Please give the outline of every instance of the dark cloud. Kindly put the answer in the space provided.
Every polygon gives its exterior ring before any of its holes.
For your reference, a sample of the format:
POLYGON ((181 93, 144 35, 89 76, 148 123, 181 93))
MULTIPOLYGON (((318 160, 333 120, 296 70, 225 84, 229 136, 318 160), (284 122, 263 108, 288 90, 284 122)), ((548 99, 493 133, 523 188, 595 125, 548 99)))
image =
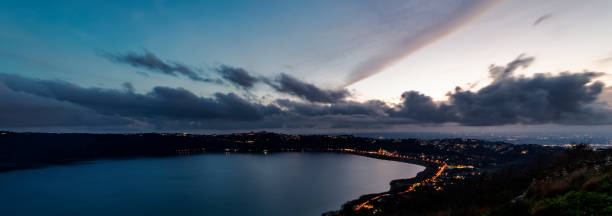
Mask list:
MULTIPOLYGON (((592 79, 600 74, 589 72, 582 73, 563 73, 557 76, 546 74, 537 74, 532 77, 514 77, 498 80, 476 92, 458 90, 453 93, 449 94, 450 102, 458 116, 458 121, 464 124, 473 125, 494 125, 520 123, 532 124, 537 123, 561 123, 572 118, 572 116, 597 116, 594 110, 588 106, 595 101, 602 90, 604 84, 600 82, 591 83, 592 79)), ((585 122, 593 119, 584 119, 585 122)))
POLYGON ((123 88, 127 91, 133 93, 135 91, 132 83, 128 82, 124 82, 122 85, 123 88))
POLYGON ((318 87, 313 84, 303 82, 287 74, 281 73, 274 81, 266 80, 264 81, 279 92, 288 94, 296 96, 306 100, 310 102, 331 103, 335 103, 343 101, 351 94, 345 89, 339 89, 335 90, 329 89, 323 89, 318 87))
POLYGON ((267 84, 280 93, 290 94, 304 99, 309 102, 328 103, 336 103, 343 102, 351 94, 345 89, 339 89, 335 90, 331 89, 323 89, 313 84, 304 82, 296 78, 284 73, 279 74, 276 78, 261 77, 257 77, 250 74, 249 72, 242 68, 225 65, 222 65, 216 69, 216 72, 220 74, 223 79, 228 81, 238 87, 248 90, 252 88, 256 83, 261 82, 267 84))
POLYGON ((162 73, 167 75, 176 76, 180 75, 185 76, 192 80, 196 81, 205 82, 218 82, 218 80, 210 79, 202 77, 199 72, 192 68, 181 63, 175 62, 168 62, 164 61, 159 58, 154 54, 146 50, 145 50, 143 54, 139 54, 134 52, 129 52, 126 54, 113 54, 102 51, 100 55, 109 59, 114 62, 126 64, 137 68, 146 69, 152 72, 162 73))
POLYGON ((64 82, 28 79, 15 75, 0 74, 0 78, 9 89, 34 95, 72 103, 95 111, 102 114, 111 115, 118 115, 128 117, 160 118, 165 119, 192 120, 220 119, 244 121, 250 121, 262 119, 264 115, 280 111, 278 108, 249 102, 232 93, 227 94, 217 93, 211 98, 200 97, 187 90, 180 88, 156 87, 150 92, 146 94, 138 94, 131 91, 124 91, 95 88, 83 88, 73 84, 64 82))
POLYGON ((452 122, 464 125, 489 125, 557 123, 564 124, 589 124, 610 123, 610 111, 596 105, 595 103, 603 88, 603 83, 592 80, 602 74, 593 72, 573 73, 567 72, 555 75, 541 73, 530 77, 514 75, 515 69, 527 67, 534 61, 534 57, 526 57, 522 55, 505 66, 490 66, 490 75, 494 80, 488 85, 477 91, 465 91, 457 87, 454 92, 448 92, 449 101, 435 103, 431 97, 413 91, 402 93, 402 102, 388 112, 390 116, 407 118, 417 123, 441 123, 452 122))
POLYGON ((574 73, 562 73, 558 75, 544 74, 537 74, 532 77, 518 76, 513 74, 517 69, 527 67, 534 61, 534 57, 526 57, 522 55, 505 66, 490 66, 490 75, 494 80, 488 85, 477 91, 465 91, 459 88, 448 94, 449 101, 441 103, 436 103, 429 97, 417 92, 407 92, 402 95, 402 103, 390 112, 391 116, 410 118, 416 122, 433 123, 455 122, 464 125, 485 125, 526 124, 559 123, 574 124, 587 124, 608 121, 610 116, 605 112, 592 106, 603 88, 603 83, 592 80, 602 74, 592 72, 574 73))
POLYGON ((533 26, 537 26, 538 25, 544 21, 550 19, 552 15, 553 14, 547 14, 545 15, 544 15, 538 18, 534 21, 533 26))
POLYGON ((259 79, 255 77, 250 75, 247 71, 242 68, 233 67, 231 66, 223 65, 216 69, 216 70, 224 79, 228 81, 237 86, 241 87, 245 89, 249 89, 253 87, 259 80, 259 79))
POLYGON ((16 75, 0 74, 0 123, 0 127, 52 126, 59 127, 109 125, 154 130, 209 129, 290 129, 294 128, 311 130, 348 128, 353 129, 375 128, 380 129, 395 127, 399 125, 440 125, 448 123, 473 126, 521 124, 611 124, 612 111, 610 105, 604 101, 611 90, 595 80, 601 73, 590 72, 572 73, 566 72, 555 75, 543 73, 527 76, 514 74, 518 68, 524 68, 534 62, 534 58, 522 55, 504 66, 491 66, 489 71, 493 81, 479 90, 464 90, 458 87, 448 94, 448 101, 439 102, 424 94, 414 91, 403 92, 400 104, 390 104, 377 100, 359 102, 345 100, 350 95, 346 90, 325 90, 282 73, 276 80, 260 79, 277 90, 300 97, 305 101, 295 101, 287 99, 277 99, 269 103, 262 103, 255 99, 246 99, 233 93, 216 93, 209 97, 201 97, 183 88, 155 87, 148 93, 136 93, 131 83, 124 83, 122 89, 85 88, 68 82, 31 79, 16 75))
POLYGON ((601 73, 588 72, 578 73, 565 72, 558 75, 544 74, 545 73, 536 74, 532 77, 518 76, 512 73, 519 67, 527 67, 534 59, 521 56, 504 67, 491 67, 490 74, 494 79, 492 83, 475 92, 462 90, 457 88, 455 92, 448 94, 450 106, 455 113, 456 121, 468 125, 495 125, 521 123, 527 124, 548 123, 569 123, 577 117, 584 118, 582 122, 586 123, 597 118, 608 118, 603 116, 590 106, 602 91, 604 84, 600 82, 593 82, 593 79, 601 75, 601 73))
MULTIPOLYGON (((223 79, 242 89, 249 90, 258 82, 262 81, 269 85, 279 92, 293 95, 304 99, 311 102, 331 103, 335 103, 343 100, 351 94, 345 89, 332 90, 319 88, 313 84, 303 82, 287 74, 282 73, 274 79, 253 76, 243 68, 226 65, 222 65, 214 69, 223 79)), ((221 80, 215 79, 204 78, 195 70, 183 64, 176 62, 165 62, 149 51, 145 50, 143 54, 132 52, 122 55, 103 52, 100 55, 112 60, 111 61, 130 65, 134 67, 146 69, 150 71, 175 76, 182 75, 196 81, 221 83, 221 80)))
POLYGON ((514 72, 515 71, 519 68, 526 68, 528 67, 534 62, 535 58, 533 57, 527 57, 526 58, 524 54, 521 54, 514 60, 508 63, 505 67, 492 65, 489 68, 490 77, 497 81, 498 80, 502 80, 508 77, 512 77, 514 72))
POLYGON ((53 128, 64 127, 86 127, 91 129, 97 127, 126 125, 132 123, 129 120, 114 116, 108 116, 99 114, 92 110, 81 107, 72 103, 59 101, 49 98, 14 91, 8 88, 0 81, 0 118, 0 128, 19 128, 30 129, 38 127, 49 127, 53 128))
POLYGON ((407 118, 417 123, 435 123, 454 122, 456 119, 453 112, 451 111, 451 107, 445 104, 436 104, 431 97, 425 95, 415 91, 409 91, 403 93, 401 97, 401 103, 393 109, 389 111, 389 114, 394 117, 398 117, 407 118))
POLYGON ((607 87, 603 90, 602 95, 598 98, 604 103, 611 108, 612 108, 612 86, 608 86, 610 87, 607 87))

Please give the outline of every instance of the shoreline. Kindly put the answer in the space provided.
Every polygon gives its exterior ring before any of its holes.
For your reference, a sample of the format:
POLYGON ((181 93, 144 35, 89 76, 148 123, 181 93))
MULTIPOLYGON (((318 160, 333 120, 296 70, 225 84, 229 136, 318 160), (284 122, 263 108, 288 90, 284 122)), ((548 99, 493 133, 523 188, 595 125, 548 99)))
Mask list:
MULTIPOLYGON (((383 160, 395 161, 398 162, 411 164, 418 165, 425 167, 423 171, 418 172, 417 175, 411 178, 397 179, 392 180, 389 184, 390 184, 390 190, 385 192, 391 192, 401 190, 402 185, 408 185, 414 183, 414 181, 422 179, 430 174, 433 175, 438 169, 438 164, 419 160, 411 159, 405 159, 387 156, 366 154, 360 153, 349 153, 350 154, 383 160)), ((347 153, 343 151, 338 151, 341 153, 347 153)), ((374 194, 380 194, 379 192, 374 194)), ((337 150, 333 152, 338 152, 337 150)))
MULTIPOLYGON (((414 189, 414 185, 427 180, 439 170, 439 164, 437 163, 420 160, 412 158, 405 158, 408 156, 394 155, 383 155, 371 152, 357 152, 353 150, 347 151, 345 148, 340 150, 336 149, 331 150, 326 150, 302 151, 312 153, 333 153, 348 154, 383 160, 393 161, 423 166, 425 169, 417 173, 414 177, 408 178, 394 179, 389 182, 389 190, 381 192, 361 195, 355 199, 347 201, 341 205, 339 210, 322 213, 324 215, 334 215, 340 212, 349 209, 356 211, 367 206, 368 202, 376 200, 382 197, 394 194, 402 194, 414 189)), ((106 157, 91 159, 58 161, 47 163, 6 163, 0 165, 0 173, 4 173, 13 171, 33 169, 40 169, 48 167, 68 165, 85 163, 97 160, 117 160, 139 158, 143 156, 137 157, 106 157)), ((167 157, 172 157, 189 156, 187 155, 169 155, 167 156, 154 156, 150 158, 167 157)), ((225 152, 204 152, 191 155, 202 155, 208 153, 223 153, 225 152)), ((297 151, 274 151, 272 152, 284 153, 295 152, 297 151)), ((254 152, 234 152, 237 153, 256 153, 254 152)))
POLYGON ((392 195, 401 195, 413 191, 415 188, 435 180, 446 168, 447 164, 443 162, 436 162, 420 160, 406 156, 394 154, 382 154, 370 152, 357 152, 353 150, 345 149, 341 150, 336 150, 332 152, 339 152, 357 155, 377 159, 394 161, 425 166, 424 170, 418 173, 415 177, 404 179, 398 179, 392 180, 389 184, 391 188, 387 191, 377 193, 361 195, 359 198, 348 201, 338 210, 326 212, 321 215, 326 216, 330 216, 337 215, 341 212, 349 210, 354 211, 358 211, 363 208, 371 208, 370 202, 375 201, 381 198, 392 195))

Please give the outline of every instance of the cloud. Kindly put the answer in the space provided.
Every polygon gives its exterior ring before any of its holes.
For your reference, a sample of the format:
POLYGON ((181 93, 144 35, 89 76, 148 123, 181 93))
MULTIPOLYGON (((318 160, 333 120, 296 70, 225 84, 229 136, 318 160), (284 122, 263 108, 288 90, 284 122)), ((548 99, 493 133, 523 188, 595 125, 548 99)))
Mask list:
POLYGON ((303 82, 287 74, 282 73, 273 81, 269 80, 265 80, 266 83, 279 92, 288 94, 296 96, 311 102, 332 103, 336 103, 344 100, 351 95, 346 89, 339 89, 335 90, 331 89, 323 89, 318 87, 313 84, 303 82))
POLYGON ((428 20, 431 23, 423 24, 427 27, 420 31, 411 31, 398 40, 393 42, 388 47, 379 54, 366 59, 357 65, 347 77, 344 87, 351 85, 366 78, 378 73, 388 66, 412 54, 420 49, 449 35, 466 25, 498 4, 502 0, 497 0, 483 1, 477 0, 475 1, 457 1, 457 5, 450 14, 444 14, 428 20))
POLYGON ((129 52, 123 55, 119 54, 113 54, 102 51, 100 55, 114 62, 119 63, 127 64, 134 67, 148 70, 152 72, 155 72, 173 76, 177 76, 179 75, 187 77, 192 80, 202 82, 218 82, 218 80, 211 79, 202 77, 199 72, 195 70, 190 67, 178 62, 167 62, 162 60, 152 53, 147 50, 145 50, 143 54, 139 54, 134 52, 129 52))
POLYGON ((490 76, 495 79, 488 85, 477 91, 465 91, 457 87, 454 92, 448 92, 449 101, 435 103, 431 97, 413 91, 402 93, 402 102, 389 112, 390 116, 409 118, 415 122, 426 123, 443 123, 450 122, 473 126, 519 124, 542 124, 547 123, 570 124, 595 124, 610 123, 610 110, 600 106, 595 103, 604 88, 604 84, 593 79, 603 74, 592 72, 572 73, 566 72, 556 75, 540 73, 530 77, 513 75, 517 68, 529 66, 535 58, 521 56, 504 66, 490 66, 490 76))
POLYGON ((526 58, 524 54, 521 54, 514 60, 508 63, 505 67, 492 65, 489 67, 489 71, 490 77, 494 79, 495 80, 502 80, 508 77, 512 77, 514 72, 515 71, 519 68, 526 68, 528 67, 534 62, 535 58, 533 57, 527 57, 526 58))
POLYGON ((310 102, 329 103, 337 103, 345 100, 351 94, 345 89, 323 89, 313 84, 302 81, 288 74, 282 73, 277 76, 272 78, 266 77, 257 77, 252 75, 243 68, 230 66, 226 65, 222 65, 216 69, 216 72, 220 74, 223 79, 228 81, 238 87, 248 90, 252 88, 257 82, 262 82, 268 85, 278 92, 288 94, 302 98, 310 102))
POLYGON ((329 103, 337 103, 345 100, 351 94, 345 89, 323 89, 313 84, 302 81, 288 74, 282 73, 273 78, 263 77, 256 77, 250 74, 249 72, 242 68, 225 65, 223 65, 216 69, 216 72, 220 74, 222 78, 236 86, 247 90, 251 89, 256 83, 263 82, 271 87, 278 92, 297 96, 310 102, 329 103))
POLYGON ((0 81, 0 111, 0 128, 12 128, 59 127, 81 127, 94 128, 106 126, 118 126, 130 124, 129 120, 114 116, 108 116, 99 114, 92 110, 67 102, 58 101, 50 98, 42 97, 21 92, 14 91, 8 88, 0 81))
POLYGON ((409 91, 403 93, 401 97, 401 103, 393 109, 389 111, 389 114, 394 117, 400 117, 409 119, 416 123, 436 123, 453 122, 457 120, 454 116, 450 106, 443 104, 436 104, 431 97, 425 95, 415 91, 409 91))
POLYGON ((216 69, 216 70, 224 79, 239 87, 241 87, 245 89, 249 89, 253 87, 259 80, 259 79, 255 77, 250 75, 247 71, 242 68, 233 67, 231 66, 223 65, 216 69))
POLYGON ((538 25, 544 21, 550 19, 552 15, 553 14, 548 14, 541 16, 534 21, 533 26, 537 26, 538 25))
POLYGON ((122 89, 87 88, 68 82, 26 78, 18 75, 0 74, 0 127, 7 128, 32 127, 69 127, 80 126, 94 128, 101 126, 117 126, 114 128, 137 128, 145 131, 158 130, 209 129, 229 130, 244 129, 301 129, 308 130, 331 129, 382 129, 405 125, 443 125, 448 123, 470 126, 485 126, 523 124, 566 124, 570 125, 611 124, 612 111, 608 103, 600 101, 610 95, 610 88, 595 80, 601 73, 591 72, 550 74, 540 73, 530 76, 515 75, 517 69, 527 67, 536 60, 532 57, 521 55, 504 66, 492 66, 488 69, 493 82, 478 90, 464 90, 458 87, 447 94, 448 101, 434 101, 431 97, 415 91, 403 92, 399 104, 389 104, 379 100, 361 102, 346 100, 349 95, 346 90, 326 90, 298 80, 286 74, 280 74, 275 80, 261 79, 277 90, 305 99, 301 101, 280 98, 266 104, 253 99, 246 99, 233 93, 216 93, 208 97, 201 97, 185 89, 157 86, 147 93, 136 93, 131 83, 124 83, 122 89))
POLYGON ((612 109, 612 86, 610 86, 605 88, 599 98, 604 104, 604 106, 606 106, 611 109, 612 109))
MULTIPOLYGON (((313 84, 303 82, 289 75, 282 73, 274 79, 263 77, 257 77, 252 75, 243 68, 226 65, 223 65, 213 70, 217 73, 225 80, 236 86, 249 91, 257 83, 262 81, 270 86, 278 92, 289 94, 302 98, 311 102, 334 103, 341 101, 351 95, 348 91, 344 89, 333 90, 320 88, 313 84)), ((173 76, 183 75, 195 81, 222 83, 220 79, 210 79, 201 77, 198 72, 185 65, 176 62, 168 63, 161 60, 154 54, 146 50, 142 55, 132 52, 123 55, 119 55, 107 53, 101 53, 101 55, 115 62, 128 64, 134 67, 146 69, 150 71, 161 73, 173 76)))
POLYGON ((122 85, 123 88, 127 91, 131 93, 133 93, 135 90, 132 83, 130 82, 124 82, 122 85))
POLYGON ((278 108, 249 102, 232 93, 225 94, 216 92, 212 98, 200 97, 187 90, 181 88, 157 87, 147 94, 138 94, 131 91, 122 91, 109 89, 91 88, 85 88, 69 83, 58 81, 51 81, 30 79, 15 75, 0 74, 0 79, 9 89, 59 101, 68 102, 93 110, 101 114, 110 115, 117 115, 127 117, 168 119, 173 120, 200 120, 215 119, 245 121, 261 120, 267 114, 278 112, 278 108))
POLYGON ((449 94, 449 100, 458 122, 468 125, 496 125, 522 123, 527 124, 556 123, 587 123, 610 118, 606 114, 591 106, 601 93, 604 86, 603 82, 594 82, 593 79, 602 75, 601 73, 590 72, 574 73, 565 72, 558 75, 553 75, 545 73, 538 73, 531 77, 517 76, 512 73, 519 67, 527 67, 534 59, 521 56, 504 67, 490 67, 490 74, 494 79, 492 83, 475 92, 458 89, 454 92, 449 94))
POLYGON ((475 92, 459 90, 449 95, 453 108, 457 114, 460 123, 470 125, 493 125, 523 123, 527 124, 550 123, 561 123, 575 121, 577 116, 590 118, 581 119, 585 123, 597 119, 598 115, 589 105, 593 103, 601 92, 604 84, 600 82, 591 83, 593 78, 598 77, 599 73, 585 72, 583 73, 565 73, 555 76, 548 74, 537 74, 532 77, 513 77, 500 80, 475 92))
POLYGON ((594 72, 571 73, 567 72, 556 75, 545 73, 536 74, 530 77, 515 75, 515 71, 520 68, 526 68, 534 62, 535 58, 521 55, 504 66, 491 66, 488 71, 493 80, 490 84, 476 91, 464 90, 458 87, 452 92, 448 92, 449 101, 435 102, 431 97, 415 91, 403 92, 400 104, 390 106, 380 101, 368 101, 363 103, 343 101, 333 104, 301 103, 287 100, 277 100, 277 104, 289 112, 307 116, 362 116, 375 117, 383 120, 388 124, 430 124, 457 123, 461 125, 478 126, 517 124, 545 124, 549 123, 564 124, 607 124, 611 123, 612 112, 607 108, 596 103, 604 88, 603 83, 593 80, 603 74, 594 72))

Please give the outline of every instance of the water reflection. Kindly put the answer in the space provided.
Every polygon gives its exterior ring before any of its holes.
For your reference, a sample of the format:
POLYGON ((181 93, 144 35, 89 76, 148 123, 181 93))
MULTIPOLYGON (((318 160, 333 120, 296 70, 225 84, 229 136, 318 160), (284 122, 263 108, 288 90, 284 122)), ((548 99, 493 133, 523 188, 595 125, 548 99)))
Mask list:
POLYGON ((388 190, 388 183, 393 179, 412 177, 425 168, 421 166, 339 153, 282 153, 254 154, 220 153, 183 157, 134 159, 130 160, 105 160, 86 164, 72 165, 0 173, 0 202, 4 207, 0 209, 0 215, 319 215, 326 211, 338 209, 345 202, 364 194, 388 190))

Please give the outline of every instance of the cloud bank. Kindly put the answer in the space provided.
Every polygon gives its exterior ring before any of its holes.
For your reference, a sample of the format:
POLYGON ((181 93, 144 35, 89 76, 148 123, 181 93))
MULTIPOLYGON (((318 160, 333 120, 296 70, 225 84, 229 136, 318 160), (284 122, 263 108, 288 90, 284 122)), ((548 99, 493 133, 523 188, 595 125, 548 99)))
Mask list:
MULTIPOLYGON (((265 83, 279 93, 292 95, 310 102, 329 103, 334 103, 345 100, 351 94, 345 89, 326 89, 318 87, 313 84, 304 82, 288 74, 282 73, 275 77, 266 77, 253 75, 243 68, 226 65, 222 65, 211 71, 220 76, 220 78, 235 86, 244 90, 249 90, 259 83, 265 83)), ((147 69, 148 71, 161 73, 173 76, 182 75, 196 81, 221 83, 221 79, 212 79, 200 77, 197 72, 186 65, 178 63, 167 63, 161 60, 154 54, 145 50, 144 54, 140 55, 133 52, 123 55, 116 55, 105 53, 101 55, 117 63, 128 64, 134 67, 139 68, 147 69)))
MULTIPOLYGON (((353 128, 375 128, 382 129, 400 125, 429 125, 452 124, 475 126, 483 126, 517 124, 571 124, 576 125, 611 124, 612 111, 607 104, 598 102, 598 98, 606 88, 603 83, 593 80, 603 74, 594 72, 564 72, 556 75, 543 73, 527 76, 515 75, 516 70, 529 66, 536 59, 522 55, 504 66, 490 66, 489 71, 492 81, 487 86, 475 91, 456 88, 447 94, 449 100, 440 102, 414 90, 402 93, 400 104, 391 104, 378 100, 360 102, 348 100, 349 93, 345 89, 327 90, 299 80, 284 73, 273 80, 259 78, 240 87, 252 86, 256 82, 264 82, 277 90, 303 99, 295 100, 280 98, 268 103, 246 99, 234 93, 215 93, 208 97, 200 97, 186 89, 158 86, 143 94, 135 93, 131 84, 125 83, 121 89, 85 88, 72 83, 60 81, 33 79, 11 74, 0 74, 0 100, 6 101, 0 105, 0 126, 4 128, 39 127, 107 126, 138 128, 145 130, 218 129, 255 129, 294 128, 298 129, 353 128)), ((244 71, 226 80, 244 76, 253 77, 244 71)), ((228 70, 237 70, 228 66, 228 70)))
POLYGON ((0 82, 0 99, 3 103, 0 103, 0 128, 19 128, 24 127, 28 128, 39 127, 47 127, 51 128, 64 127, 83 127, 94 128, 100 126, 106 126, 127 125, 131 121, 115 116, 107 116, 77 105, 71 103, 59 101, 51 98, 42 97, 22 92, 12 90, 0 82))
POLYGON ((233 93, 216 93, 210 98, 199 97, 186 89, 157 86, 148 93, 144 94, 137 94, 132 91, 124 91, 111 89, 85 88, 67 82, 29 79, 15 75, 0 74, 0 78, 6 87, 17 92, 21 92, 62 102, 67 102, 96 111, 101 114, 141 118, 157 118, 173 120, 201 120, 214 119, 248 121, 262 119, 265 115, 280 111, 273 106, 268 106, 249 102, 233 93))

